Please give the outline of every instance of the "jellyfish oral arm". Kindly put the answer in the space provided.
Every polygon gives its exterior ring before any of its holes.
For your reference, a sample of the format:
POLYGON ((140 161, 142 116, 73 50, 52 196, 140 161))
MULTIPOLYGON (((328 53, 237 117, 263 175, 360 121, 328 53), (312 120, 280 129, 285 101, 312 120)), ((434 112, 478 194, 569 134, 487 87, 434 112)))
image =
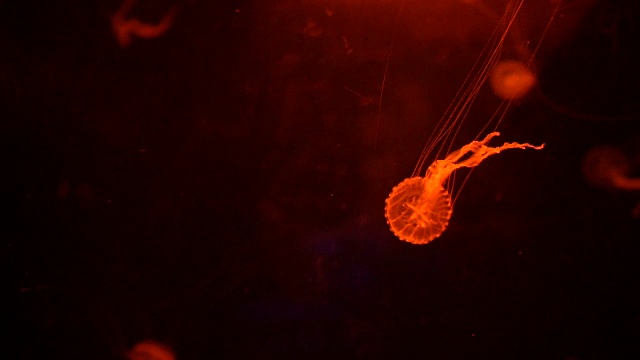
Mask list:
MULTIPOLYGON (((435 223, 427 217, 429 216, 425 216, 425 209, 424 203, 421 208, 420 206, 416 206, 406 203, 405 206, 413 212, 410 217, 410 220, 417 224, 424 226, 431 226, 435 223)), ((430 211, 430 207, 426 207, 427 208, 426 212, 428 215, 432 215, 430 211)))
POLYGON ((505 143, 501 146, 493 147, 486 145, 492 138, 501 135, 497 132, 489 133, 482 141, 473 141, 448 155, 445 159, 436 161, 428 168, 426 177, 435 183, 442 185, 454 170, 464 167, 472 168, 478 165, 489 156, 497 154, 504 150, 511 149, 525 149, 530 148, 538 150, 544 148, 544 144, 536 146, 526 143, 521 144, 516 142, 509 143, 505 143), (469 153, 471 154, 465 159, 460 160, 469 153))

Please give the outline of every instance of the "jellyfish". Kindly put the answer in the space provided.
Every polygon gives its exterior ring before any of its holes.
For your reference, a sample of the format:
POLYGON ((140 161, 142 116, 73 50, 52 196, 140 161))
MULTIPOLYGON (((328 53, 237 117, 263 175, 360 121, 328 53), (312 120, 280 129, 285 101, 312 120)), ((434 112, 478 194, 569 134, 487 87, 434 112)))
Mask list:
POLYGON ((499 97, 506 100, 513 99, 520 99, 526 95, 536 83, 536 78, 533 72, 523 62, 515 60, 506 60, 498 63, 492 70, 490 78, 490 84, 495 94, 499 97))
POLYGON ((121 47, 128 47, 132 40, 132 35, 142 38, 155 38, 165 33, 171 26, 178 11, 178 6, 173 6, 160 22, 156 25, 143 23, 136 19, 129 19, 127 18, 136 0, 125 0, 120 8, 112 18, 112 28, 117 40, 121 47))
MULTIPOLYGON (((600 145, 591 149, 585 156, 582 167, 583 173, 588 182, 594 186, 625 191, 640 191, 640 178, 631 177, 630 174, 633 170, 633 165, 629 158, 620 148, 609 145, 600 145)), ((632 218, 640 218, 640 201, 635 206, 631 213, 632 218)))
POLYGON ((407 178, 394 188, 386 201, 386 218, 393 233, 402 240, 415 244, 425 244, 440 236, 446 230, 453 210, 451 195, 444 186, 450 175, 456 170, 463 167, 471 168, 480 164, 484 159, 508 149, 521 149, 532 148, 538 150, 542 149, 545 145, 536 146, 526 143, 510 142, 497 147, 492 147, 486 144, 494 137, 499 136, 498 132, 489 133, 482 141, 474 141, 451 153, 441 160, 437 160, 428 168, 424 177, 419 176, 407 178))
POLYGON ((455 171, 461 168, 474 168, 487 158, 509 149, 542 149, 544 144, 536 146, 528 143, 506 142, 499 146, 489 146, 490 139, 499 136, 497 129, 513 100, 524 96, 535 83, 535 77, 525 64, 530 64, 538 48, 539 43, 526 61, 508 61, 500 62, 499 58, 506 38, 523 4, 524 0, 517 0, 510 3, 499 21, 497 27, 458 93, 436 127, 422 153, 412 175, 393 188, 385 203, 385 217, 392 232, 401 240, 415 244, 427 244, 440 236, 448 228, 456 198, 452 196, 452 178, 455 171), (475 139, 456 150, 451 151, 453 142, 460 130, 481 88, 490 78, 494 91, 502 101, 475 139), (423 171, 431 152, 438 147, 436 160, 423 171), (482 138, 481 134, 492 125, 494 129, 482 138), (448 153, 442 158, 438 159, 440 153, 448 153))
POLYGON ((640 190, 640 178, 633 178, 628 175, 632 169, 630 162, 625 154, 617 147, 605 145, 601 145, 590 150, 585 157, 583 164, 583 172, 588 182, 596 186, 611 188, 628 191, 636 191, 640 190))

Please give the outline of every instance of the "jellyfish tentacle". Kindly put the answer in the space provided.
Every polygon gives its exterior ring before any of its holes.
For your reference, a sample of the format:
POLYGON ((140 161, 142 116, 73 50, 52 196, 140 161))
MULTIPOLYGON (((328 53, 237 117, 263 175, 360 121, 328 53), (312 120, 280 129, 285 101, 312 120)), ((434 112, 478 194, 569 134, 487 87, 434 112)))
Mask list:
POLYGON ((473 141, 448 155, 445 159, 436 161, 428 168, 426 176, 430 181, 441 185, 450 176, 453 171, 463 167, 474 167, 478 165, 485 159, 492 155, 497 154, 504 150, 511 149, 525 149, 530 148, 538 150, 544 148, 544 144, 537 146, 532 145, 528 143, 506 142, 502 145, 497 147, 493 147, 486 145, 492 138, 501 135, 497 132, 492 132, 486 136, 483 140, 477 141, 473 141), (465 155, 472 153, 468 158, 461 160, 465 155))

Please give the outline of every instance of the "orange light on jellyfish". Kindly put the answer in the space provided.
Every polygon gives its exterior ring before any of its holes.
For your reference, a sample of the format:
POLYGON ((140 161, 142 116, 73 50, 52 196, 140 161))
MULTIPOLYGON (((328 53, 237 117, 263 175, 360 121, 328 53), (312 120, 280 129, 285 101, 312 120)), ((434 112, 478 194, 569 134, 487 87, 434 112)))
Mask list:
MULTIPOLYGON (((499 135, 495 130, 480 140, 482 133, 491 126, 496 129, 504 117, 512 101, 524 97, 536 83, 535 77, 525 64, 531 63, 537 48, 530 53, 528 61, 499 61, 505 40, 522 7, 524 0, 510 1, 487 45, 456 96, 439 122, 424 148, 412 175, 393 188, 385 203, 385 216, 390 229, 399 239, 415 244, 426 244, 439 237, 448 227, 457 194, 452 197, 452 183, 450 179, 456 169, 464 168, 473 168, 489 157, 508 149, 542 149, 544 145, 535 146, 527 143, 507 142, 500 146, 493 147, 488 144, 491 139, 499 135), (474 141, 451 152, 453 142, 469 112, 480 90, 488 80, 497 96, 503 100, 474 141), (424 170, 427 159, 436 147, 438 148, 436 159, 443 150, 449 153, 442 159, 436 160, 424 170)), ((558 9, 559 1, 554 11, 558 9)), ((552 14, 549 25, 553 18, 552 14)))

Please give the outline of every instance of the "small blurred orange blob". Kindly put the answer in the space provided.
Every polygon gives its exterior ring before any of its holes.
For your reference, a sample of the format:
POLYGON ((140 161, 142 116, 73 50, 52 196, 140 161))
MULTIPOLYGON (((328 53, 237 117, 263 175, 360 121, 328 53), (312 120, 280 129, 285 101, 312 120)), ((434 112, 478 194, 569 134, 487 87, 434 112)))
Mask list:
POLYGON ((175 360, 176 358, 172 350, 167 346, 157 342, 151 341, 144 341, 135 345, 131 351, 127 355, 129 360, 175 360))
POLYGON ((613 188, 630 191, 636 190, 640 190, 640 178, 632 178, 628 175, 632 168, 629 160, 622 150, 616 147, 608 145, 602 145, 595 147, 589 151, 585 157, 583 164, 583 172, 588 182, 595 186, 613 188))
POLYGON ((497 64, 493 69, 490 76, 490 84, 495 94, 502 99, 506 100, 519 99, 526 95, 536 83, 536 78, 531 70, 522 62, 514 60, 505 60, 497 64))

